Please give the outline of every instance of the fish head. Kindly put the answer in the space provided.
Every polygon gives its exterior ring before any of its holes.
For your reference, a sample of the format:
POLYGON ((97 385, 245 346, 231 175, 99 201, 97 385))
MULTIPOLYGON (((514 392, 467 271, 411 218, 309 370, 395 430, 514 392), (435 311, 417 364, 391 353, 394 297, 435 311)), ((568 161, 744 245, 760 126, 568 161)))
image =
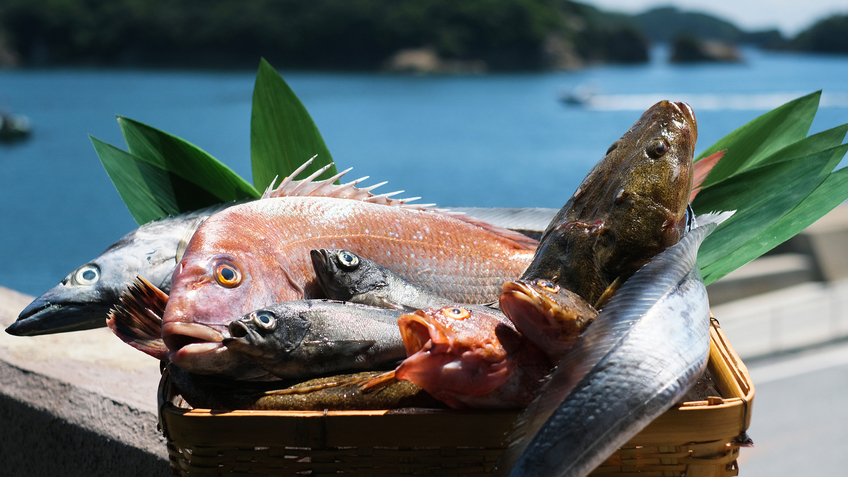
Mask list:
POLYGON ((310 328, 310 322, 298 316, 288 316, 273 307, 269 307, 251 312, 241 318, 230 323, 222 343, 228 348, 251 357, 263 360, 274 360, 283 359, 300 345, 310 328))
POLYGON ((318 281, 328 298, 337 300, 350 301, 353 297, 387 287, 388 285, 384 271, 377 264, 350 251, 337 249, 321 249, 309 251, 318 281))
POLYGON ((504 283, 499 300, 501 309, 523 335, 551 356, 558 358, 573 345, 579 336, 594 319, 598 313, 590 304, 577 294, 547 279, 535 279, 533 280, 518 280, 504 283))
POLYGON ((552 221, 544 233, 534 261, 522 278, 552 278, 559 275, 568 289, 575 291, 593 304, 612 281, 620 277, 624 280, 655 255, 681 238, 686 222, 686 209, 693 179, 693 154, 697 133, 697 123, 692 109, 686 103, 661 101, 646 111, 625 134, 611 145, 606 154, 589 172, 573 195, 552 221))
POLYGON ((225 376, 232 374, 242 359, 222 344, 223 335, 232 321, 275 302, 300 298, 292 287, 288 273, 262 233, 261 227, 238 223, 239 215, 229 213, 237 207, 232 207, 210 217, 193 236, 182 259, 174 271, 171 282, 171 291, 163 318, 162 337, 169 350, 169 358, 174 364, 196 374, 215 374, 225 376), (229 226, 230 221, 241 226, 229 226))
POLYGON ((456 396, 479 396, 495 390, 509 379, 515 368, 510 352, 517 349, 519 336, 515 330, 493 315, 478 309, 471 309, 458 306, 448 306, 439 309, 421 310, 401 316, 398 321, 402 339, 408 356, 397 368, 396 375, 398 379, 410 381, 451 406, 462 407, 461 401, 456 400, 456 396))
POLYGON ((18 318, 6 331, 11 334, 21 336, 31 336, 96 328, 105 326, 109 311, 139 274, 166 293, 176 262, 175 257, 178 245, 185 231, 196 218, 189 221, 168 220, 146 224, 131 232, 109 247, 99 256, 68 274, 60 283, 37 298, 20 313, 18 318))
POLYGON ((603 224, 601 233, 610 235, 604 241, 607 245, 599 249, 599 261, 607 267, 612 278, 622 275, 628 276, 665 248, 678 242, 684 233, 688 201, 693 181, 693 155, 697 133, 697 123, 691 107, 681 102, 661 101, 645 112, 637 123, 616 143, 607 155, 613 160, 601 167, 611 177, 617 170, 626 171, 619 179, 608 184, 602 201, 607 210, 602 214, 603 224))

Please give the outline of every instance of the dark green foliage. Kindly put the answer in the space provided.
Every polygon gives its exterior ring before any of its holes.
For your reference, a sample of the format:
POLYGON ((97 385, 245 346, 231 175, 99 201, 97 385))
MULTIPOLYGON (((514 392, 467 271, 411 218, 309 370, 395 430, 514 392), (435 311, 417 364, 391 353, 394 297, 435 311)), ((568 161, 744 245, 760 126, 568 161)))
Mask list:
POLYGON ((833 53, 848 53, 848 15, 835 15, 819 21, 808 29, 800 33, 792 42, 793 47, 800 50, 833 53))
POLYGON ((761 46, 777 47, 786 42, 778 30, 771 30, 756 32, 746 32, 726 20, 704 13, 682 11, 671 6, 652 9, 640 14, 633 16, 633 21, 652 42, 670 43, 682 35, 702 39, 713 40, 733 44, 751 44, 761 46))
POLYGON ((587 13, 566 0, 309 0, 119 0, 6 0, 0 4, 0 32, 4 32, 10 46, 28 65, 73 64, 156 66, 252 67, 259 56, 286 68, 376 69, 398 49, 432 47, 442 58, 484 60, 490 69, 537 69, 547 67, 544 46, 551 34, 569 38, 591 37, 602 41, 596 48, 604 59, 630 61, 640 58, 641 52, 632 52, 634 31, 591 27, 584 31, 570 27, 569 17, 583 24, 594 24, 578 17, 587 13), (607 46, 624 52, 604 53, 607 46))

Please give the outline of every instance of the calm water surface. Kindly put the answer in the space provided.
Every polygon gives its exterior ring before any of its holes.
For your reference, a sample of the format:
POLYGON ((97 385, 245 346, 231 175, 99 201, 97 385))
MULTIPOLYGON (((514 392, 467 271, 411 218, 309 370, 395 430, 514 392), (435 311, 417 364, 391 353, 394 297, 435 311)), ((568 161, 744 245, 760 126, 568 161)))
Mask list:
MULTIPOLYGON (((458 206, 529 206, 560 207, 607 148, 657 99, 688 100, 699 118, 699 152, 744 123, 787 100, 821 89, 825 93, 812 131, 819 131, 848 122, 848 57, 808 56, 747 51, 745 64, 678 67, 664 63, 662 50, 650 65, 631 67, 596 67, 577 72, 447 77, 281 72, 312 115, 340 168, 354 167, 350 179, 370 175, 369 183, 389 181, 380 191, 404 190, 403 196, 421 196, 424 202, 458 206), (566 106, 557 98, 579 86, 598 93, 591 108, 566 106)), ((95 155, 89 135, 124 148, 115 114, 132 118, 184 138, 204 149, 250 180, 249 147, 250 108, 255 72, 199 72, 100 70, 0 70, 0 107, 30 116, 35 132, 28 142, 10 146, 0 145, 0 285, 34 295, 39 295, 136 226, 95 155)))

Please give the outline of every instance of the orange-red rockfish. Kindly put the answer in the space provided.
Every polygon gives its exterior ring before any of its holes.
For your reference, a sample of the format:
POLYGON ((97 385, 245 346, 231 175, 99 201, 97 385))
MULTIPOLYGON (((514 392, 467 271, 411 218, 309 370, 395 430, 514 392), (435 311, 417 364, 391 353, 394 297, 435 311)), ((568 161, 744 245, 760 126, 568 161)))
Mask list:
POLYGON ((171 292, 163 319, 163 336, 171 362, 189 371, 201 374, 216 374, 244 379, 263 379, 268 377, 260 370, 251 368, 221 344, 222 332, 230 322, 249 312, 279 301, 323 297, 310 257, 310 250, 322 248, 345 249, 377 261, 412 282, 458 302, 490 302, 496 300, 504 282, 518 277, 532 260, 536 242, 519 234, 476 221, 464 216, 426 209, 418 210, 405 206, 374 204, 375 195, 365 199, 326 197, 280 197, 263 199, 231 207, 208 218, 194 235, 173 275, 171 292))

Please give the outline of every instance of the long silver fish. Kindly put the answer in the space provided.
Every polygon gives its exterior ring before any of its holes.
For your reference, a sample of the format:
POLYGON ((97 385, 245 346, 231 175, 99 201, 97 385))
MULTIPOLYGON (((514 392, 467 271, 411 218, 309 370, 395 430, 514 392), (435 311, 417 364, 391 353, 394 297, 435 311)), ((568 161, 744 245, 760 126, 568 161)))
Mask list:
POLYGON ((700 219, 703 224, 684 236, 679 243, 660 253, 628 279, 560 363, 539 396, 525 411, 516 423, 510 447, 499 463, 496 475, 527 476, 586 476, 618 448, 682 398, 706 368, 709 350, 709 307, 707 293, 696 262, 698 246, 728 213, 700 219))
POLYGON ((407 357, 397 323, 402 311, 329 300, 296 300, 276 303, 252 312, 229 324, 229 336, 224 337, 223 344, 229 349, 253 361, 278 378, 306 378, 354 370, 371 370, 390 366, 407 357))

